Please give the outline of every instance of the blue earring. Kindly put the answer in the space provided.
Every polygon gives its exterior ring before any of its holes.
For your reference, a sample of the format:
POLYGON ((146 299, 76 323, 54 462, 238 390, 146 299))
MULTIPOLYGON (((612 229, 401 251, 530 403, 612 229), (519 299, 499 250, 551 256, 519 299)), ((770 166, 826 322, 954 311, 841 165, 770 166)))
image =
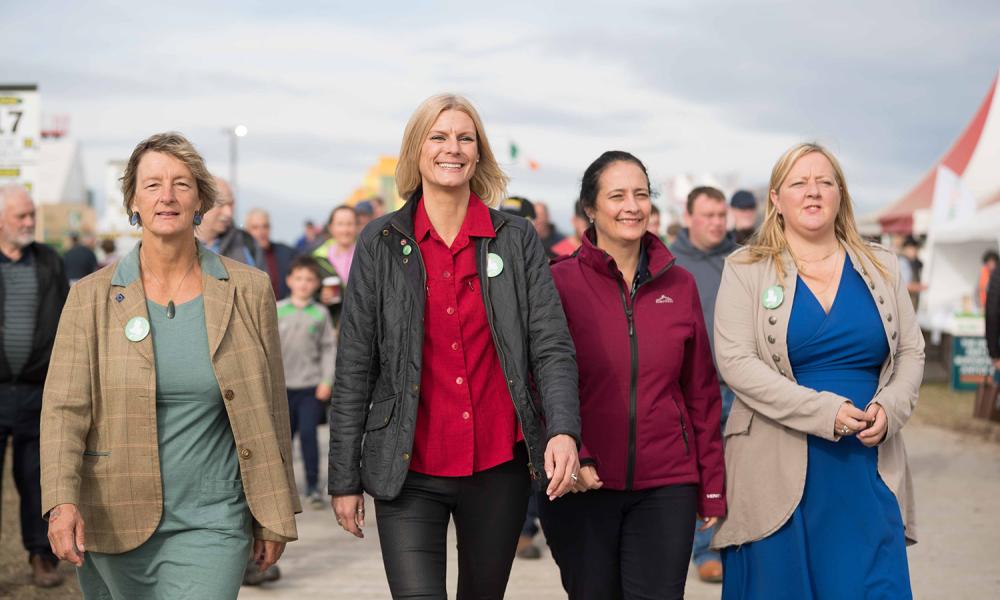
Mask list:
POLYGON ((132 226, 138 226, 140 223, 140 218, 138 213, 137 212, 133 212, 130 216, 129 221, 132 226))
POLYGON ((195 226, 199 226, 202 222, 203 217, 200 211, 195 211, 193 219, 193 223, 195 226))

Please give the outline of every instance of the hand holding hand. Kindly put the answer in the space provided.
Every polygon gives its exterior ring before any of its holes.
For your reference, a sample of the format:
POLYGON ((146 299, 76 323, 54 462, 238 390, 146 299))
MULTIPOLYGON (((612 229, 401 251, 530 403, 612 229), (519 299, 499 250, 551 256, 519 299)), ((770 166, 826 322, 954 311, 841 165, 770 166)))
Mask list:
POLYGON ((887 417, 884 410, 880 404, 873 402, 866 409, 866 419, 870 424, 858 434, 858 438, 865 446, 870 447, 875 446, 883 441, 887 431, 887 417))
POLYGON ((843 436, 854 435, 868 426, 869 419, 865 412, 859 409, 849 402, 843 403, 838 411, 835 421, 835 429, 834 431, 837 436, 843 436))
POLYGON ((337 522, 345 531, 359 538, 365 538, 363 533, 365 510, 363 494, 357 494, 355 495, 333 496, 331 499, 331 505, 334 511, 337 522))
POLYGON ((580 493, 601 488, 603 486, 603 482, 600 478, 594 465, 589 464, 580 467, 578 478, 571 491, 574 493, 580 493))
POLYGON ((564 434, 553 436, 549 441, 544 454, 545 466, 545 472, 550 481, 549 485, 546 491, 550 501, 562 496, 570 490, 578 480, 579 463, 576 442, 571 436, 564 434))
POLYGON ((78 567, 83 567, 85 549, 84 540, 84 522, 75 504, 59 504, 49 512, 48 524, 48 537, 52 551, 59 559, 67 561, 78 567))

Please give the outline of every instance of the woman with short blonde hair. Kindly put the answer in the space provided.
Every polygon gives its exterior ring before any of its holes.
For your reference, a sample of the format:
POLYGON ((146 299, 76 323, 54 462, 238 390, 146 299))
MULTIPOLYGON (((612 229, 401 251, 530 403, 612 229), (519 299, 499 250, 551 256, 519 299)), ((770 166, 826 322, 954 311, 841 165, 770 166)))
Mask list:
POLYGON ((787 151, 773 168, 765 222, 748 246, 727 258, 716 306, 715 349, 719 372, 737 396, 724 432, 728 513, 712 542, 723 551, 725 599, 808 598, 911 598, 905 543, 916 541, 911 479, 901 432, 917 401, 923 366, 923 339, 893 254, 880 246, 863 242, 857 231, 846 180, 835 156, 818 144, 800 144, 787 151))
POLYGON ((127 256, 73 285, 61 317, 44 394, 41 436, 42 505, 49 523, 48 537, 54 554, 76 565, 84 598, 126 600, 137 598, 236 598, 250 557, 264 573, 297 536, 295 513, 301 511, 292 469, 288 410, 274 296, 266 273, 210 252, 196 241, 194 229, 215 199, 214 181, 193 146, 179 133, 163 133, 140 142, 132 153, 121 184, 131 224, 141 228, 141 240, 127 256))
POLYGON ((343 308, 330 425, 329 491, 338 522, 347 532, 362 538, 365 490, 375 498, 379 535, 389 587, 394 598, 445 598, 446 530, 454 517, 459 549, 458 599, 502 599, 532 485, 554 500, 569 490, 578 476, 577 446, 580 429, 573 345, 541 243, 529 221, 488 208, 503 197, 507 179, 494 160, 477 111, 461 96, 439 95, 422 102, 406 126, 397 171, 397 187, 409 199, 401 209, 371 222, 359 238, 343 308))

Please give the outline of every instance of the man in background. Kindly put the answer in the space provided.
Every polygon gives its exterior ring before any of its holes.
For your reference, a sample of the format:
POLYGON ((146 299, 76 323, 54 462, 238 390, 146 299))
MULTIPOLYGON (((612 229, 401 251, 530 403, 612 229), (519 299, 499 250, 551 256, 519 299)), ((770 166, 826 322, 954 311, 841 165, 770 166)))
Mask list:
POLYGON ((201 225, 196 228, 197 237, 207 248, 220 255, 263 269, 264 259, 259 247, 249 233, 235 226, 234 222, 235 200, 231 187, 225 180, 215 177, 218 194, 214 206, 204 214, 201 225))
POLYGON ((79 233, 72 231, 69 235, 70 246, 63 256, 63 261, 67 277, 71 285, 97 270, 98 262, 96 255, 91 247, 96 242, 91 234, 82 239, 79 233))
POLYGON ((35 241, 35 208, 26 188, 9 184, 0 190, 0 339, 0 476, 9 439, 13 447, 13 475, 20 499, 20 519, 22 542, 28 553, 34 585, 45 588, 60 585, 64 578, 55 570, 58 560, 51 551, 47 535, 47 525, 41 514, 39 431, 43 389, 60 315, 68 293, 68 284, 62 260, 54 250, 35 241))
POLYGON ((898 261, 901 281, 908 291, 915 310, 919 304, 920 293, 927 288, 921 281, 923 264, 919 257, 920 243, 912 236, 907 236, 903 242, 898 261))
POLYGON ((733 221, 732 238, 737 244, 745 245, 756 231, 758 225, 757 200, 751 192, 745 190, 741 190, 734 193, 730 201, 730 205, 733 221))
POLYGON ((268 273, 276 299, 280 300, 286 298, 289 294, 289 289, 286 282, 290 266, 296 255, 295 250, 284 244, 271 240, 271 226, 268 212, 260 208, 254 208, 247 212, 244 222, 245 228, 253 238, 261 252, 263 260, 262 269, 268 273))
POLYGON ((552 258, 558 255, 553 251, 553 247, 566 237, 551 223, 548 207, 545 203, 534 201, 535 218, 533 223, 536 231, 549 257, 552 258))
MULTIPOLYGON (((714 348, 714 318, 716 299, 721 282, 725 258, 739 246, 726 231, 727 212, 725 195, 718 189, 706 186, 696 188, 688 194, 685 218, 688 228, 680 230, 670 249, 676 258, 676 263, 694 275, 710 344, 714 348)), ((708 582, 722 582, 722 564, 720 555, 708 547, 714 530, 703 531, 696 528, 692 557, 701 580, 708 582)), ((721 427, 725 426, 735 395, 719 377, 722 400, 721 427)))

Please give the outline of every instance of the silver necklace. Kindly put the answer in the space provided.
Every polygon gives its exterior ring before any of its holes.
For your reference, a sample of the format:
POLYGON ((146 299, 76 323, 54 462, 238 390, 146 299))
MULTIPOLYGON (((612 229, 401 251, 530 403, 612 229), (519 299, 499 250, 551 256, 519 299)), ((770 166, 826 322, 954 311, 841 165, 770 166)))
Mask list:
MULTIPOLYGON (((197 253, 189 268, 178 284, 175 288, 172 294, 168 295, 168 302, 166 308, 166 317, 169 319, 173 319, 176 314, 176 307, 172 297, 176 294, 188 275, 190 274, 197 260, 197 253)), ((150 274, 162 289, 166 289, 166 287, 151 269, 150 274)))

